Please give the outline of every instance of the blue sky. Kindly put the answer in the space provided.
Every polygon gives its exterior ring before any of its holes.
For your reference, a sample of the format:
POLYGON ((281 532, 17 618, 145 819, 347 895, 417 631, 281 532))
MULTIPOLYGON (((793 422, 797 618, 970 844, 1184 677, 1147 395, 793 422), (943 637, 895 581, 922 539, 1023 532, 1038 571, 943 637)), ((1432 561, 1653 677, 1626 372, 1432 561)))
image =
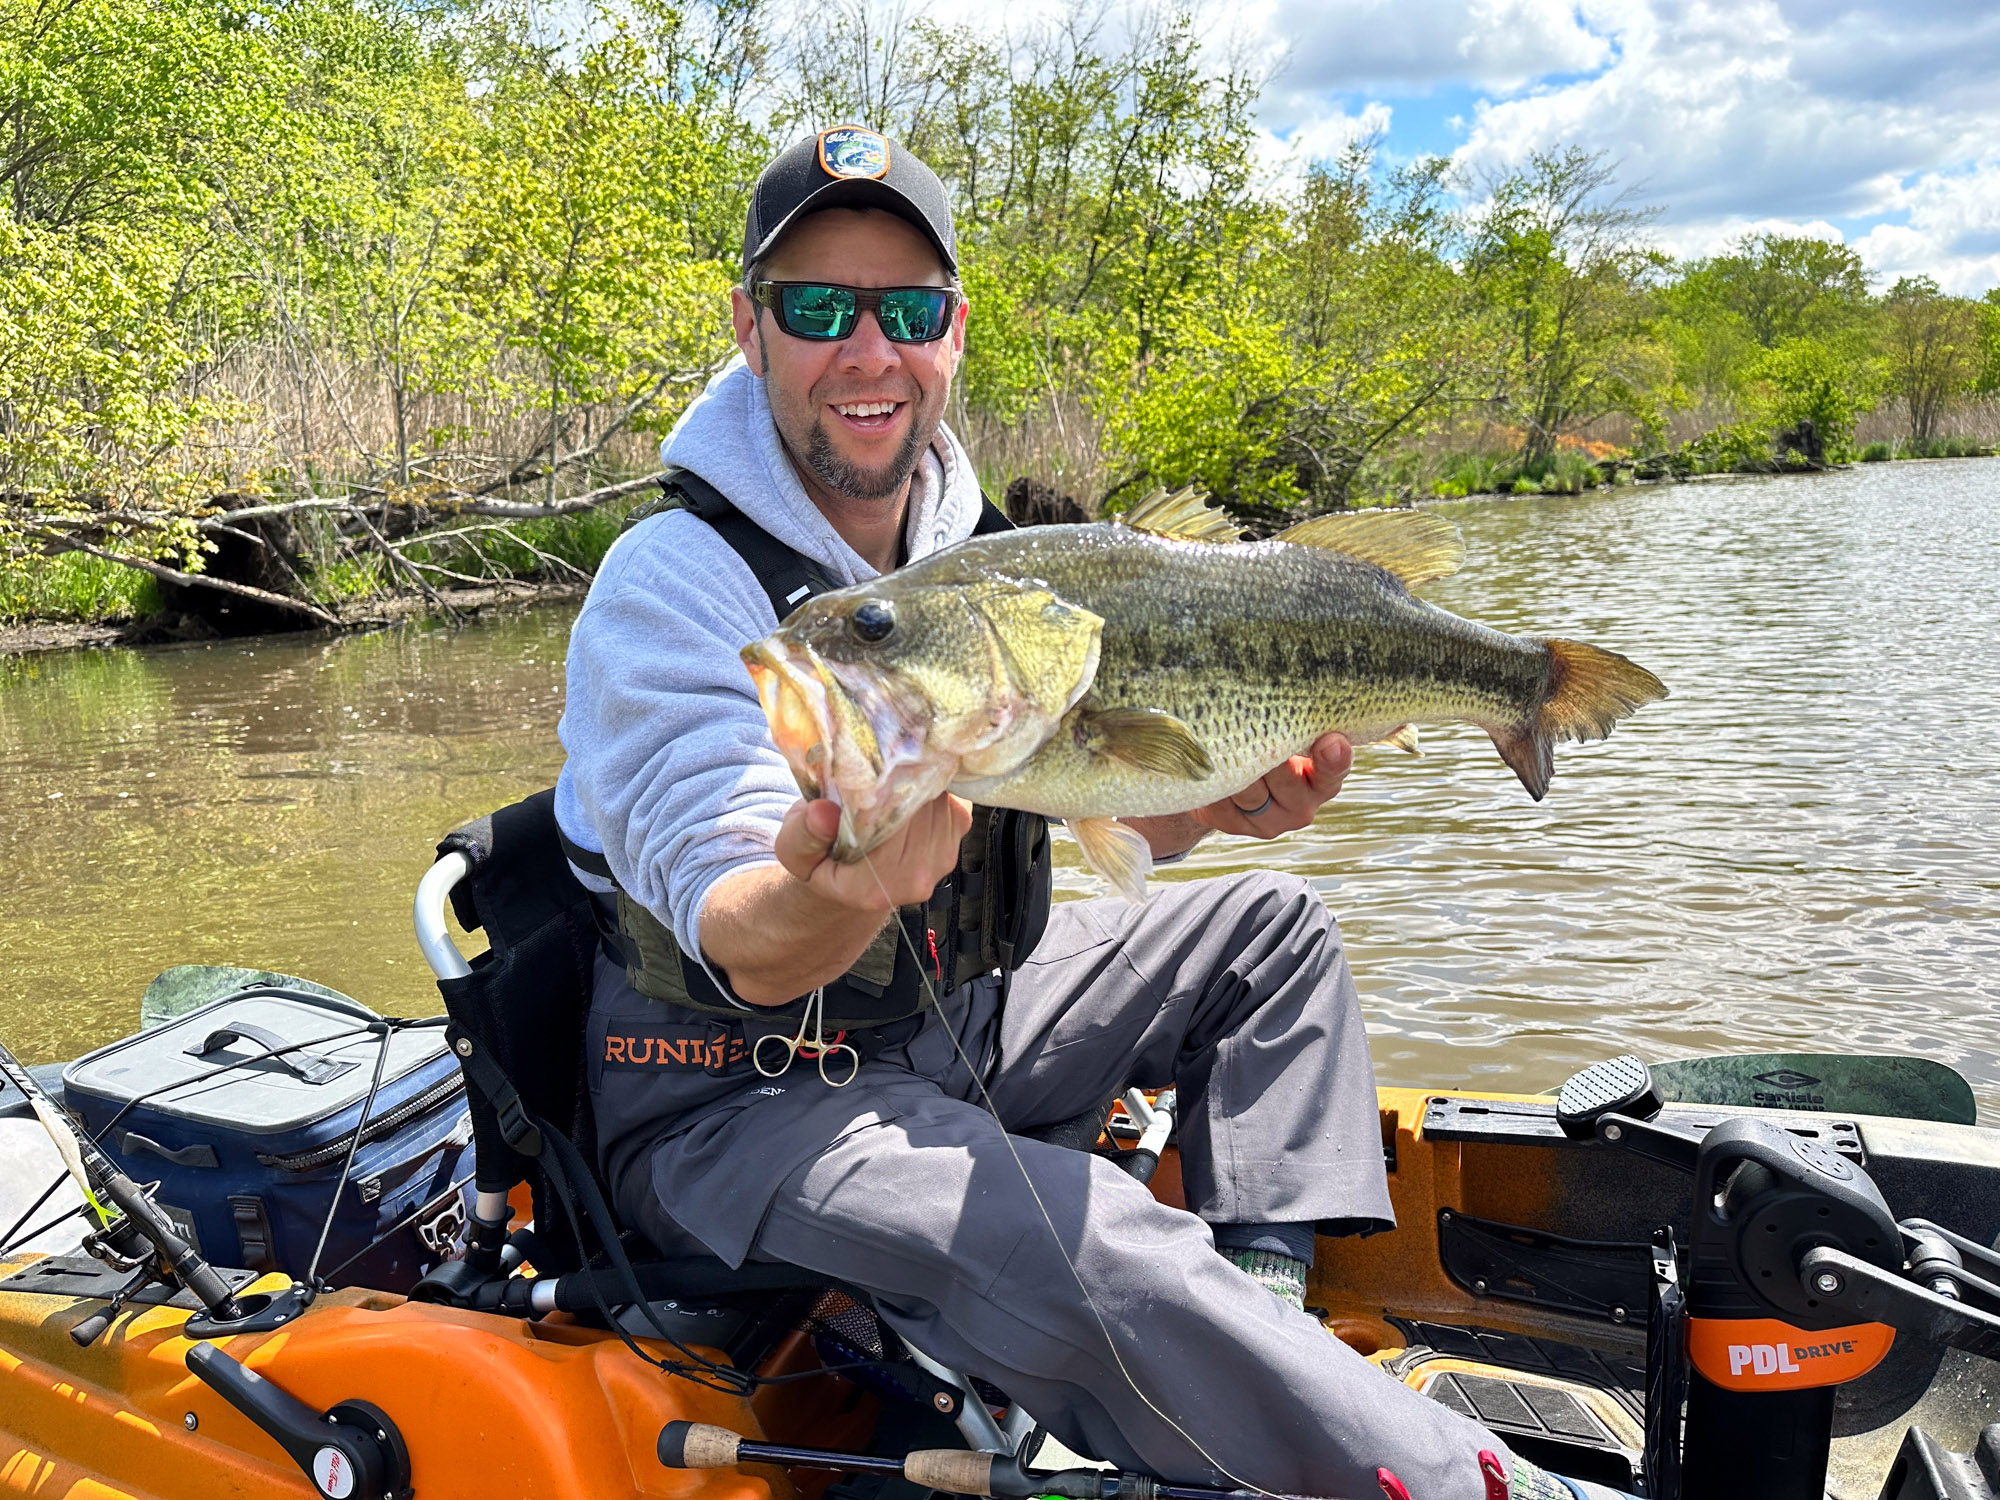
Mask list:
POLYGON ((1276 70, 1261 106, 1275 164, 1334 154, 1357 133, 1377 132, 1389 157, 1444 153, 1471 170, 1510 166, 1537 150, 1573 143, 1608 152, 1643 202, 1658 207, 1657 239, 1679 255, 1707 254, 1757 229, 1813 234, 1853 244, 1882 282, 1920 272, 1963 294, 2000 286, 2000 5, 1991 0, 1740 0, 1251 0, 1229 10, 1231 50, 1265 56, 1276 70))

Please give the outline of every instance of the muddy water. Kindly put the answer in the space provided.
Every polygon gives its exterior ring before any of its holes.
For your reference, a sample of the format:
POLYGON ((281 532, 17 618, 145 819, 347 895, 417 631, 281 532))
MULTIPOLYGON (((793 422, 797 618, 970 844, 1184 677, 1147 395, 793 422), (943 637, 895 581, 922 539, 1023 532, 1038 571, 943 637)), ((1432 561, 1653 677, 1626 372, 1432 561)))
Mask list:
MULTIPOLYGON (((1988 1118, 2000 1103, 2000 584, 2000 462, 1873 465, 1838 475, 1447 506, 1470 544, 1465 573, 1429 591, 1435 602, 1504 628, 1571 634, 1625 651, 1660 673, 1675 692, 1599 745, 1564 749, 1549 799, 1532 804, 1476 731, 1426 731, 1426 759, 1365 750, 1347 789, 1312 831, 1266 846, 1211 840, 1174 879, 1264 861, 1309 875, 1341 917, 1385 1081, 1546 1088, 1580 1064, 1626 1048, 1654 1057, 1787 1047, 1899 1051, 1944 1059, 1972 1077, 1988 1118)), ((275 641, 145 652, 96 652, 0 662, 0 1035, 31 1061, 66 1056, 130 1030, 147 979, 174 961, 241 963, 306 974, 394 1012, 437 1008, 409 933, 409 897, 440 832, 553 778, 567 609, 474 625, 305 644, 275 641)), ((1098 889, 1072 867, 1066 893, 1098 889)))

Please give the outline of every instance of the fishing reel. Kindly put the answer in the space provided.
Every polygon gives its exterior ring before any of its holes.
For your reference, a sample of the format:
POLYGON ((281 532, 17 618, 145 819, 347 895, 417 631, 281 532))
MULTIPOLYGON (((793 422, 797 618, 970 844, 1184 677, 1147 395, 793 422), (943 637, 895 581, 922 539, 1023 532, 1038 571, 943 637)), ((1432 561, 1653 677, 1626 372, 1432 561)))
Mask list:
POLYGON ((1556 1116, 1566 1134, 1627 1150, 1693 1175, 1694 1214, 1684 1259, 1668 1233, 1656 1238, 1654 1299, 1649 1326, 1646 1471, 1652 1500, 1823 1500, 1836 1389, 1873 1371, 1899 1336, 2000 1359, 2000 1254, 1924 1219, 1897 1220, 1859 1160, 1771 1119, 1737 1116, 1696 1137, 1657 1121, 1663 1104, 1644 1062, 1626 1055, 1584 1070, 1563 1086, 1556 1116))

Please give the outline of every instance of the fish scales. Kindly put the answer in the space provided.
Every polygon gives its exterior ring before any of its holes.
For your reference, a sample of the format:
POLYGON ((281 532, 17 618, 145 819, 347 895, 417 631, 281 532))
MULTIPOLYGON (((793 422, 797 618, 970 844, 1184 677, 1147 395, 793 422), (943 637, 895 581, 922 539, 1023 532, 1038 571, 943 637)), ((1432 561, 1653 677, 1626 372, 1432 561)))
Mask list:
POLYGON ((1270 542, 1221 546, 1161 538, 1122 528, 1069 525, 980 538, 953 550, 953 574, 1033 577, 1064 599, 1104 617, 1101 656, 1085 707, 1162 709, 1186 723, 1216 768, 1199 783, 1103 761, 1074 743, 1075 710, 1041 752, 1012 775, 970 783, 961 790, 993 806, 1022 806, 1054 816, 1145 815, 1178 811, 1234 793, 1332 728, 1366 743, 1408 722, 1509 721, 1546 689, 1549 656, 1537 646, 1423 604, 1380 567, 1325 549, 1270 542))

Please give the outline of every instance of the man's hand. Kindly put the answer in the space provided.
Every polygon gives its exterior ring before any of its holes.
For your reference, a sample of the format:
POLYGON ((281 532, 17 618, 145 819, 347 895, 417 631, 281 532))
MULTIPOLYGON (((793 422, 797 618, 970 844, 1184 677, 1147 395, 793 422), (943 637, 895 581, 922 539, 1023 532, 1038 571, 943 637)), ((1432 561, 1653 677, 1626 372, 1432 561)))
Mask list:
POLYGON ((775 856, 784 869, 822 899, 850 910, 880 915, 896 907, 926 901, 936 885, 957 863, 960 843, 971 824, 971 804, 945 792, 919 809, 897 832, 861 860, 845 865, 829 857, 839 826, 839 806, 829 800, 799 801, 788 811, 775 843, 775 856))
POLYGON ((1231 798, 1225 798, 1191 813, 1196 821, 1215 831, 1267 839, 1311 825, 1319 808, 1338 794, 1352 762, 1353 747, 1343 735, 1332 731, 1315 741, 1308 756, 1295 756, 1231 798))

